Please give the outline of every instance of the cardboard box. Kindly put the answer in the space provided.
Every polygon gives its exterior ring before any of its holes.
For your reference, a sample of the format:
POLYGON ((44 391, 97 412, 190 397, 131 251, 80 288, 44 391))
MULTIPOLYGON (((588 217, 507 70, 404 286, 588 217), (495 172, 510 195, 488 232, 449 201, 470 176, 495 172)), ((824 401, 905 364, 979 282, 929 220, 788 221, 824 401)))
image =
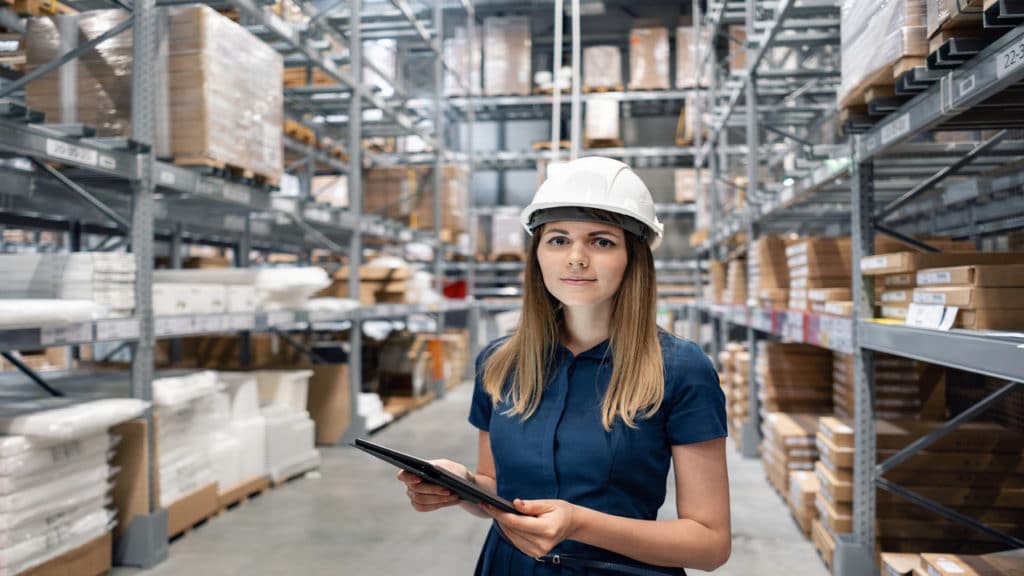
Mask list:
POLYGON ((1024 264, 1024 252, 961 253, 938 253, 901 252, 876 256, 864 257, 861 261, 861 270, 864 275, 879 275, 915 273, 920 270, 930 268, 979 265, 1024 264))
POLYGON ((943 287, 919 287, 914 289, 914 302, 922 304, 934 304, 972 309, 1024 309, 1024 287, 992 288, 977 288, 970 286, 947 286, 943 287))
POLYGON ((833 562, 835 547, 835 539, 817 519, 812 522, 812 540, 816 548, 822 556, 829 568, 833 566, 833 562))
POLYGON ((834 301, 847 301, 851 300, 850 290, 847 288, 829 288, 827 289, 809 289, 807 292, 807 299, 813 301, 819 302, 834 301))
POLYGON ((746 44, 747 36, 745 26, 731 25, 727 28, 730 39, 728 43, 729 61, 729 69, 731 74, 739 74, 746 73, 747 66, 746 53, 746 44))
POLYGON ((881 291, 878 295, 878 303, 883 306, 888 306, 905 307, 912 302, 914 293, 912 289, 888 289, 881 291))
POLYGON ((172 538, 183 533, 199 522, 214 515, 219 508, 218 489, 218 484, 214 482, 197 490, 167 506, 168 518, 168 536, 172 538))
POLYGON ((975 28, 982 22, 983 12, 983 0, 927 0, 927 35, 930 39, 942 30, 958 28, 975 28))
POLYGON ((670 88, 670 54, 667 28, 633 28, 630 33, 630 77, 629 88, 635 90, 643 90, 656 89, 666 90, 670 88))
POLYGON ((97 576, 109 573, 112 567, 112 557, 113 545, 111 533, 107 534, 69 551, 38 566, 21 573, 21 576, 97 576))
POLYGON ((1024 287, 1024 265, 1011 265, 971 266, 964 266, 928 269, 917 272, 916 277, 916 285, 923 286, 970 285, 976 287, 992 288, 997 287, 1024 287))
POLYGON ((930 576, 1019 576, 1024 575, 1024 558, 993 554, 978 556, 943 554, 921 553, 921 563, 926 568, 930 576))
POLYGON ((887 288, 911 288, 916 286, 916 274, 892 274, 890 275, 882 276, 882 284, 887 288))
POLYGON ((121 469, 115 479, 111 495, 113 508, 117 511, 117 525, 114 530, 114 535, 119 538, 127 528, 135 516, 149 514, 149 476, 148 425, 146 420, 141 418, 128 421, 111 428, 111 433, 120 437, 110 466, 121 469))
POLYGON ((921 567, 921 559, 919 554, 913 554, 893 553, 883 552, 880 557, 881 576, 928 576, 926 569, 921 567))
POLYGON ((954 326, 959 328, 972 329, 999 330, 1017 330, 1024 329, 1024 309, 976 309, 974 310, 959 310, 954 326))
POLYGON ((323 445, 333 445, 339 442, 351 423, 352 413, 348 364, 316 364, 312 366, 314 373, 309 383, 308 411, 316 426, 316 443, 323 445))
POLYGON ((492 17, 484 19, 484 93, 489 96, 512 95, 529 95, 531 91, 531 48, 532 44, 529 17, 492 17))
POLYGON ((687 168, 679 168, 674 170, 674 195, 676 203, 692 203, 697 202, 698 192, 696 178, 696 170, 687 168))
POLYGON ((618 46, 590 46, 583 49, 583 89, 601 88, 608 89, 621 89, 623 85, 622 78, 621 51, 618 46))

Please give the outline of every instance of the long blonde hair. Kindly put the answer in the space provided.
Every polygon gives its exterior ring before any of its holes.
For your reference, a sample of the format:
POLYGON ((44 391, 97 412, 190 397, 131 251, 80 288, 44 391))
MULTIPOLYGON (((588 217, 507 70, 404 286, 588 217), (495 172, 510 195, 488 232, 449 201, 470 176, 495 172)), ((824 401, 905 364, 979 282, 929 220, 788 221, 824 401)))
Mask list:
MULTIPOLYGON (((664 396, 664 370, 656 321, 656 282, 653 256, 645 242, 634 234, 624 233, 628 261, 620 287, 614 297, 610 334, 610 346, 612 353, 612 375, 602 406, 603 429, 610 431, 616 419, 620 418, 628 427, 636 427, 635 419, 649 417, 660 409, 664 396)), ((483 366, 483 384, 495 407, 503 399, 513 404, 506 413, 528 419, 539 406, 548 374, 544 371, 551 365, 562 323, 560 304, 546 289, 537 255, 542 230, 533 233, 525 269, 523 304, 519 325, 512 335, 495 349, 483 366), (506 386, 510 375, 515 376, 510 386, 506 386)))

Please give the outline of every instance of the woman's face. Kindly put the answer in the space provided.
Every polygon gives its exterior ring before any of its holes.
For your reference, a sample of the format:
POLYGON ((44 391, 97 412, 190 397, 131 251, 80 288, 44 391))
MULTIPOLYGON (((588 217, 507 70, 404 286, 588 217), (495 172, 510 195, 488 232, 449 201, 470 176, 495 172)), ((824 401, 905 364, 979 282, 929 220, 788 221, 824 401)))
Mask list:
POLYGON ((615 225, 593 222, 558 221, 546 224, 542 229, 537 254, 544 282, 548 291, 566 307, 590 307, 610 301, 621 285, 628 258, 623 230, 615 225))

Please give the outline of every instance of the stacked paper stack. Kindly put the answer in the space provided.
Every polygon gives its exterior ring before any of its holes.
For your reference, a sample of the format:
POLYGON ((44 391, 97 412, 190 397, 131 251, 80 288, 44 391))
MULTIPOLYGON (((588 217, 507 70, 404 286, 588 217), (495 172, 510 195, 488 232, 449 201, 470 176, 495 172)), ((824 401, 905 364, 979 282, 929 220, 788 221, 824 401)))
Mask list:
POLYGON ((812 534, 813 523, 817 518, 817 509, 815 503, 819 487, 819 482, 815 473, 807 470, 795 470, 789 472, 789 489, 788 500, 792 514, 801 528, 809 538, 812 534))
POLYGON ((830 351, 812 345, 766 342, 758 342, 758 351, 756 367, 761 404, 763 412, 810 413, 832 413, 832 355, 830 351))
POLYGON ((231 312, 244 312, 256 309, 267 310, 299 310, 305 307, 310 297, 330 283, 324 270, 317 267, 301 267, 297 268, 259 268, 164 270, 154 271, 154 306, 158 314, 172 314, 231 312))
POLYGON ((134 288, 136 266, 133 254, 123 253, 97 253, 83 252, 67 254, 20 254, 0 255, 0 274, 5 279, 0 288, 0 298, 10 299, 15 298, 52 299, 90 301, 107 309, 110 316, 120 316, 131 315, 135 305, 134 288))
POLYGON ((729 261, 728 266, 725 288, 723 296, 723 304, 740 305, 746 305, 747 301, 747 280, 746 259, 741 258, 737 258, 729 261))
MULTIPOLYGON (((943 437, 886 474, 886 479, 1005 533, 1019 535, 1024 533, 1024 487, 1024 473, 1020 466, 1024 445, 1024 436, 994 424, 967 423, 943 437)), ((920 552, 928 550, 977 553, 995 550, 997 546, 972 530, 945 520, 886 491, 878 490, 876 498, 876 527, 880 548, 897 552, 920 552)), ((819 422, 817 441, 820 457, 815 470, 821 485, 817 500, 820 523, 819 534, 826 542, 852 530, 854 431, 848 420, 824 416, 819 422)), ((882 461, 912 442, 941 426, 941 421, 886 421, 876 421, 877 460, 882 461)))
POLYGON ((705 285, 704 299, 710 303, 719 304, 725 303, 724 296, 727 284, 727 275, 726 264, 717 260, 710 260, 710 282, 705 285))
POLYGON ((813 415, 777 412, 766 414, 762 423, 763 437, 761 452, 766 474, 770 482, 784 499, 788 500, 789 488, 789 472, 794 471, 812 471, 818 456, 815 444, 815 434, 817 427, 817 417, 813 415))
POLYGON ((96 568, 104 574, 110 567, 111 530, 116 513, 109 508, 112 470, 108 462, 114 441, 108 430, 110 426, 140 415, 146 404, 136 400, 104 400, 92 402, 62 398, 48 398, 40 400, 8 401, 0 409, 0 574, 19 574, 69 552, 86 546, 107 549, 105 564, 96 568))
POLYGON ((157 458, 159 473, 159 500, 162 506, 167 507, 196 494, 216 488, 216 479, 211 458, 211 430, 218 429, 217 400, 218 383, 216 374, 211 371, 200 371, 158 378, 153 381, 154 417, 158 449, 157 458))
POLYGON ((319 465, 319 453, 315 447, 315 425, 307 410, 309 379, 313 372, 306 370, 292 371, 260 371, 255 373, 259 389, 260 409, 266 423, 266 459, 268 474, 272 481, 278 482, 315 468, 319 465))
MULTIPOLYGON (((944 416, 947 371, 943 368, 905 358, 876 353, 874 359, 874 399, 875 413, 878 417, 887 419, 940 418, 944 416)), ((834 353, 833 358, 833 401, 836 414, 843 417, 854 417, 855 370, 852 355, 834 353)))
POLYGON ((963 266, 920 270, 916 275, 917 288, 913 291, 913 301, 921 306, 957 307, 955 326, 963 328, 999 330, 1015 330, 1024 329, 1024 264, 1013 265, 1003 264, 983 266, 963 266))
POLYGON ((772 309, 783 309, 787 307, 789 299, 789 268, 787 262, 785 241, 781 235, 765 235, 752 242, 748 252, 750 259, 750 293, 755 294, 761 307, 772 309))
MULTIPOLYGON (((849 300, 848 292, 851 282, 851 258, 849 238, 807 238, 795 242, 786 247, 786 253, 790 280, 789 309, 811 311, 809 291, 834 288, 846 289, 845 300, 849 300)), ((841 296, 842 294, 821 293, 817 295, 832 296, 841 296)))
POLYGON ((1024 573, 1024 558, 1012 552, 977 555, 938 553, 904 554, 883 552, 880 556, 882 571, 887 576, 1004 576, 1024 573))

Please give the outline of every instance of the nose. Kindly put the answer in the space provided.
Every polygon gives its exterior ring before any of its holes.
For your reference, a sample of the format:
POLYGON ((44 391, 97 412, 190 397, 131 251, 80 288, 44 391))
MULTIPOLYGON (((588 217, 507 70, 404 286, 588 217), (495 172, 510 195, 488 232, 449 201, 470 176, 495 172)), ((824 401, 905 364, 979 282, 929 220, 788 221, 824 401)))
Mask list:
POLYGON ((568 265, 570 269, 585 269, 588 265, 588 259, 583 249, 577 245, 575 245, 569 254, 568 265))

